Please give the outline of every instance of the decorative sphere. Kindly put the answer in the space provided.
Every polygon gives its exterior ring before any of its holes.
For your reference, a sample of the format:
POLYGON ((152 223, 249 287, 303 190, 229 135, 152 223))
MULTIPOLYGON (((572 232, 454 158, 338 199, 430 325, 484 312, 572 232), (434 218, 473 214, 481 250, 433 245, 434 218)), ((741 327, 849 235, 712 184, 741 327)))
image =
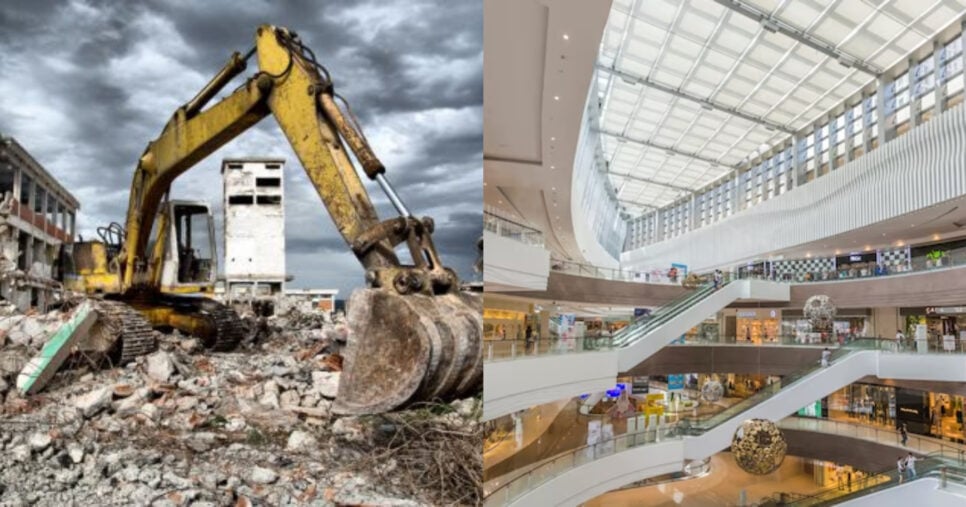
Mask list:
POLYGON ((827 328, 831 326, 837 311, 835 306, 827 296, 823 295, 816 295, 807 299, 803 309, 804 315, 815 328, 827 328))
POLYGON ((710 402, 716 402, 722 398, 724 389, 722 383, 716 380, 708 380, 703 385, 701 389, 701 395, 704 400, 710 402))
POLYGON ((782 433, 774 422, 764 419, 752 419, 743 422, 736 431, 732 441, 731 450, 739 467, 752 474, 759 475, 766 475, 776 470, 782 462, 787 451, 787 444, 782 433))

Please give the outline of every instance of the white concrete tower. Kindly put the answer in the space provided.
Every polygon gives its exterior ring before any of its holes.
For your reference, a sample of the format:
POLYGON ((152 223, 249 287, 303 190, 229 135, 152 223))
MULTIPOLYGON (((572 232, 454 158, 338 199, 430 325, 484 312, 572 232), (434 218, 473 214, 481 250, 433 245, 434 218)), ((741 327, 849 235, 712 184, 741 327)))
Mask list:
POLYGON ((224 185, 225 293, 227 301, 242 301, 260 298, 267 298, 283 294, 286 278, 283 188, 284 180, 283 175, 284 159, 256 158, 223 159, 222 171, 224 185))

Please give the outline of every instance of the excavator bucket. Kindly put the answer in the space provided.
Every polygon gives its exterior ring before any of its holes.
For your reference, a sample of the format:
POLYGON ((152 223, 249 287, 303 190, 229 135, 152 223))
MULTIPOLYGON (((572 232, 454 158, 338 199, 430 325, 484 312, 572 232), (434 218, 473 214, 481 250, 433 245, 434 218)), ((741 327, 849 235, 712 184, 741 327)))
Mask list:
POLYGON ((482 385, 482 299, 480 295, 466 292, 432 296, 419 294, 401 295, 378 289, 360 289, 353 292, 348 305, 349 334, 338 393, 333 408, 336 413, 350 415, 381 413, 419 401, 445 400, 476 394, 482 385))

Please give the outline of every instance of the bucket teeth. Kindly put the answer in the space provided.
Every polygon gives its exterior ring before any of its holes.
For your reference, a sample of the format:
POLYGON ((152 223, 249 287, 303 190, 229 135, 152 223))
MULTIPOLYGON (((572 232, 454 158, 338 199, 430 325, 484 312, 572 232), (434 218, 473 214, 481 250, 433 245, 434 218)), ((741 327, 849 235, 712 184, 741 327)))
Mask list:
POLYGON ((480 316, 483 303, 478 295, 465 294, 437 296, 413 295, 402 296, 379 289, 360 289, 350 296, 348 317, 350 332, 346 349, 344 367, 334 410, 341 414, 367 414, 384 412, 418 401, 444 400, 477 392, 481 386, 482 368, 480 344, 482 333, 480 316))

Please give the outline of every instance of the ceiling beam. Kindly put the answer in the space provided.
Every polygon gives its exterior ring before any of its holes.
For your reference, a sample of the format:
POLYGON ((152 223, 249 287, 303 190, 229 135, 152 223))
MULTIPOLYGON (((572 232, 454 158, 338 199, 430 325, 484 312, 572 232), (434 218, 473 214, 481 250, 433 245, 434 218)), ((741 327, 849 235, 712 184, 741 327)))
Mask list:
POLYGON ((833 45, 807 32, 803 31, 756 7, 745 3, 740 0, 715 0, 715 2, 735 12, 745 16, 761 24, 765 30, 780 33, 816 50, 836 60, 845 67, 852 67, 874 77, 880 76, 883 71, 875 66, 840 50, 833 45))
POLYGON ((631 174, 625 174, 609 171, 608 169, 607 174, 616 177, 623 178, 668 188, 689 193, 693 192, 693 189, 659 181, 631 174))
POLYGON ((599 133, 620 140, 626 141, 664 151, 670 154, 678 155, 704 162, 713 166, 729 167, 735 170, 735 167, 723 164, 714 159, 708 158, 698 154, 682 151, 677 149, 672 146, 667 146, 640 139, 632 138, 622 134, 601 129, 593 129, 599 133))
POLYGON ((640 207, 651 210, 658 210, 658 207, 650 204, 645 204, 637 201, 621 198, 617 198, 618 202, 628 204, 635 206, 640 207))
POLYGON ((647 87, 659 90, 674 96, 697 103, 706 109, 716 110, 745 120, 753 123, 761 125, 770 130, 775 130, 794 135, 795 130, 784 125, 743 112, 735 108, 711 101, 658 82, 646 77, 631 74, 624 71, 598 64, 597 68, 620 78, 626 82, 640 84, 647 87))

